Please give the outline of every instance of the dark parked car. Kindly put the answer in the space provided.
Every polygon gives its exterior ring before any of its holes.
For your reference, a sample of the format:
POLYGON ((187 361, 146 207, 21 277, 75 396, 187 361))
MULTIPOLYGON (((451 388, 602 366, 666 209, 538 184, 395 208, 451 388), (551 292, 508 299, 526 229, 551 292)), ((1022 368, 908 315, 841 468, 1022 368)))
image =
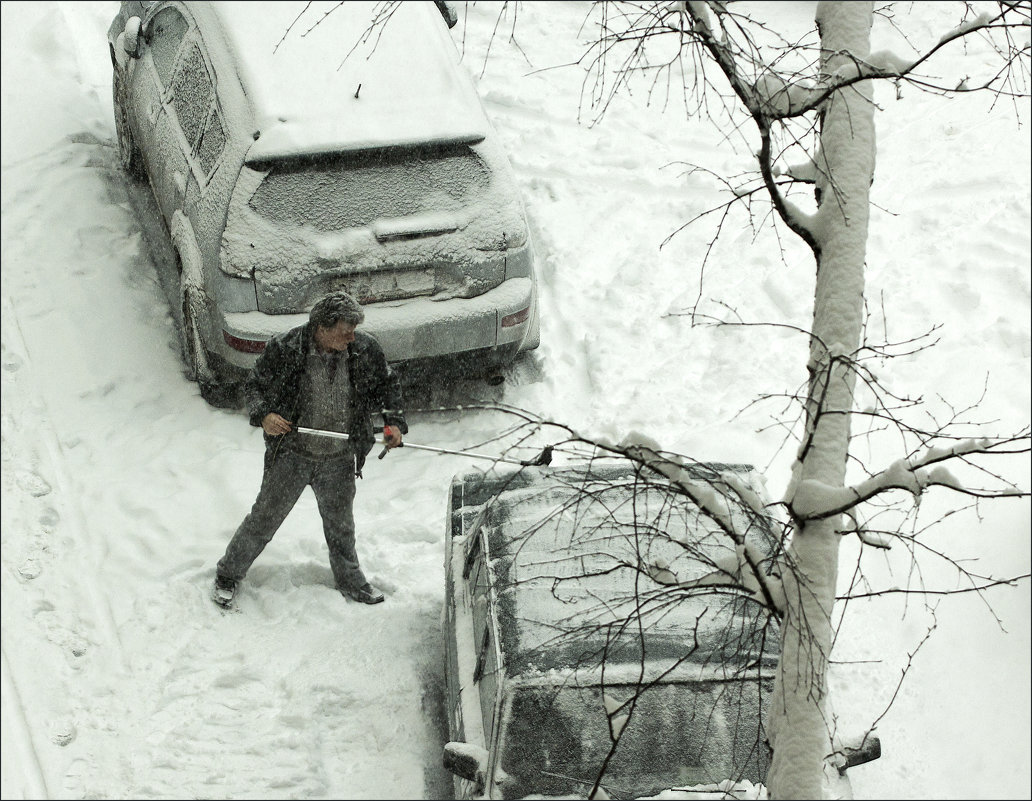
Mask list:
MULTIPOLYGON (((726 589, 690 595, 677 586, 737 562, 734 548, 718 527, 657 474, 638 473, 628 463, 594 463, 588 466, 460 473, 451 482, 446 540, 446 596, 443 619, 447 660, 447 714, 451 741, 445 746, 444 763, 455 775, 456 798, 589 797, 596 780, 609 798, 644 798, 674 788, 695 787, 693 797, 757 797, 771 761, 761 714, 771 693, 779 646, 777 623, 752 596, 726 589)), ((716 489, 737 486, 765 498, 761 477, 748 465, 701 463, 685 468, 691 480, 716 489)), ((847 748, 826 763, 827 797, 852 797, 845 768, 878 758, 881 743, 869 735, 861 747, 847 748)), ((744 504, 731 510, 732 519, 769 568, 779 540, 767 517, 744 504)))
MULTIPOLYGON (((771 690, 777 655, 777 627, 759 604, 737 593, 687 597, 650 576, 663 569, 683 580, 712 571, 714 563, 734 550, 694 505, 665 491, 663 479, 644 481, 627 464, 591 468, 538 468, 498 474, 471 472, 457 476, 451 484, 444 621, 447 656, 447 706, 451 741, 446 747, 444 763, 456 773, 456 795, 463 798, 586 797, 605 765, 601 783, 611 798, 642 797, 676 786, 713 784, 725 780, 763 782, 769 761, 760 712, 771 690), (620 744, 609 754, 617 732, 620 744)), ((755 473, 741 465, 699 465, 694 470, 701 481, 730 471, 755 484, 755 473)), ((769 552, 774 535, 758 518, 751 534, 769 552)))
POLYGON ((213 403, 252 365, 269 337, 304 321, 314 301, 330 290, 346 289, 366 307, 365 329, 376 335, 392 363, 455 357, 487 374, 539 343, 533 248, 521 197, 508 162, 451 38, 444 3, 402 2, 366 36, 378 4, 359 2, 123 2, 108 31, 120 161, 133 177, 148 179, 174 253, 166 288, 190 372, 213 403))

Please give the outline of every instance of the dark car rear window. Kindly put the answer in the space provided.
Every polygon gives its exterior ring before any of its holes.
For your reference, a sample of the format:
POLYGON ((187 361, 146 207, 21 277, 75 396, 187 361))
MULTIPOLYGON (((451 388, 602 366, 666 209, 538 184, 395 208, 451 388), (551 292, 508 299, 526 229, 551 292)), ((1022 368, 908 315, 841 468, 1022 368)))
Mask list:
POLYGON ((601 782, 612 798, 641 798, 669 788, 744 779, 755 783, 764 780, 770 762, 760 721, 762 708, 774 679, 758 680, 677 682, 646 686, 606 686, 605 698, 600 686, 526 687, 515 689, 506 729, 501 763, 504 798, 551 796, 586 799, 612 745, 605 701, 624 703, 637 696, 636 704, 601 782))
POLYGON ((378 150, 340 156, 281 161, 251 166, 269 173, 251 197, 249 205, 255 212, 268 219, 300 225, 310 225, 320 230, 335 230, 367 226, 375 220, 398 218, 418 214, 454 211, 474 203, 489 183, 490 175, 486 165, 468 146, 378 150))

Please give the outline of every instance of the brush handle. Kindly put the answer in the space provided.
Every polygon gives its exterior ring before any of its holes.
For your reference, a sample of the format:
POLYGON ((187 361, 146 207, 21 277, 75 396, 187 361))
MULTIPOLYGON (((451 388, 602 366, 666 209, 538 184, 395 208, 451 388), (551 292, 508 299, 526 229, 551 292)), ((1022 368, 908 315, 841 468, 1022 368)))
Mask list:
POLYGON ((330 431, 320 429, 316 429, 298 426, 294 430, 302 434, 314 435, 338 439, 349 440, 350 438, 347 433, 330 431))

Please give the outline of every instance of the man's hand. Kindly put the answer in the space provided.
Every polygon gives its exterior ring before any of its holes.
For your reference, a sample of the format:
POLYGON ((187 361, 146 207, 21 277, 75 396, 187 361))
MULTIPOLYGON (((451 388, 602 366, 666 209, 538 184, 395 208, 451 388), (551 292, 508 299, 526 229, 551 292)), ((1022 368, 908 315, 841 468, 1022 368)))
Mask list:
POLYGON ((266 434, 273 436, 279 436, 291 432, 293 424, 277 413, 268 413, 262 420, 262 427, 266 434))
POLYGON ((402 433, 399 427, 388 425, 384 427, 384 443, 388 449, 394 448, 400 446, 402 443, 402 433))

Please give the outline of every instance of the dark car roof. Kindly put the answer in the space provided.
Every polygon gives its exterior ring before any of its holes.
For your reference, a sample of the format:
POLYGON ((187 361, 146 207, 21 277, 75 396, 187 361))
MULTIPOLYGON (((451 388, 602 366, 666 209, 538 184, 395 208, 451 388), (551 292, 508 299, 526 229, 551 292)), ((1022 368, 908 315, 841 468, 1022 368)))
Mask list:
MULTIPOLYGON (((729 540, 683 496, 671 496, 665 478, 638 476, 630 466, 623 464, 591 468, 529 469, 493 477, 470 473, 464 480, 464 503, 486 502, 475 524, 484 531, 496 601, 496 612, 507 676, 532 678, 550 670, 596 669, 604 656, 609 680, 617 680, 621 664, 635 675, 644 654, 649 672, 660 673, 678 667, 678 673, 733 669, 756 660, 772 664, 776 656, 776 632, 761 605, 739 593, 719 592, 691 595, 683 590, 658 583, 636 565, 668 563, 681 582, 713 572, 715 562, 735 555, 729 540)), ((695 480, 717 480, 721 473, 731 472, 747 479, 754 474, 748 465, 701 464, 690 467, 695 480)), ((769 554, 777 541, 767 523, 753 519, 749 535, 769 554)), ((744 520, 745 510, 733 513, 744 520)))

